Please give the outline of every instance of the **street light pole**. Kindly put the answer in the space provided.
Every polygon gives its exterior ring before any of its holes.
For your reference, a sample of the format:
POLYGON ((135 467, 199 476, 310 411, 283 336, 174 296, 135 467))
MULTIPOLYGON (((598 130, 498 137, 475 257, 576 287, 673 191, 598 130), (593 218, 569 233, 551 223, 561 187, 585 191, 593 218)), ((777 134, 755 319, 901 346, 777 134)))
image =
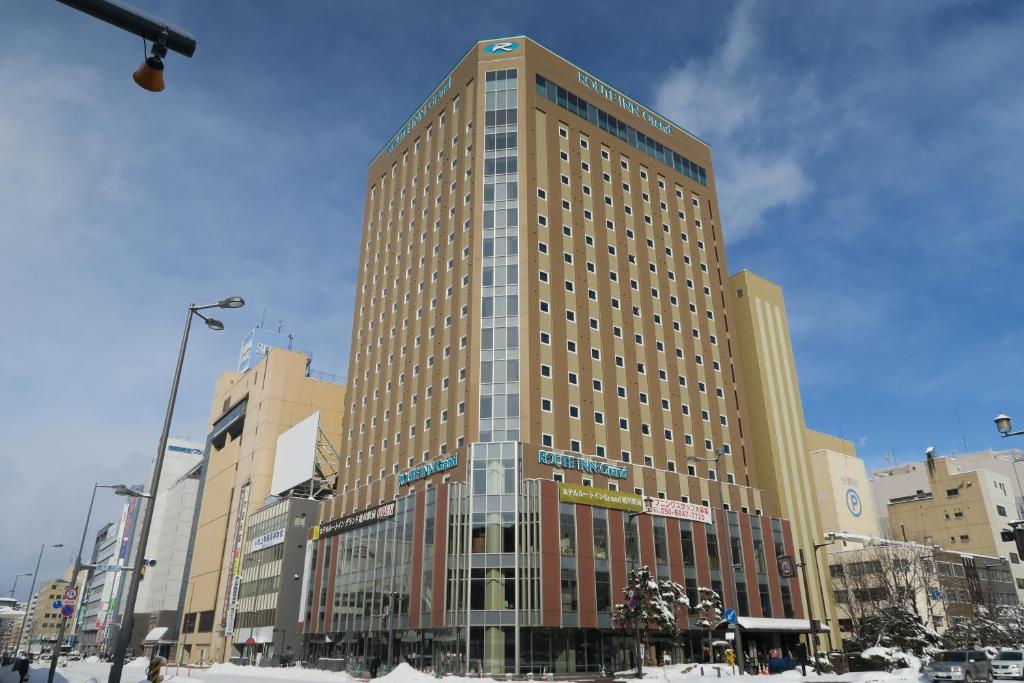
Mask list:
MULTIPOLYGON (((42 544, 36 566, 33 574, 33 578, 28 597, 26 601, 26 611, 25 615, 22 619, 22 623, 16 648, 21 648, 21 642, 24 637, 25 626, 27 625, 29 615, 28 612, 31 602, 31 598, 34 591, 42 556, 44 551, 47 547, 56 548, 62 548, 64 544, 42 544)), ((30 644, 27 644, 26 651, 30 648, 30 644)))
MULTIPOLYGON (((638 527, 634 530, 633 522, 639 516, 647 513, 647 509, 649 505, 650 497, 644 499, 644 509, 640 511, 627 511, 627 517, 629 522, 630 532, 633 542, 635 552, 631 560, 631 571, 635 573, 637 559, 640 553, 639 544, 639 532, 638 527)), ((635 646, 637 669, 637 679, 643 679, 641 643, 640 621, 637 615, 634 616, 635 634, 635 646)))
MULTIPOLYGON (((803 547, 798 549, 799 557, 799 565, 801 569, 806 607, 809 624, 813 632, 813 621, 812 606, 810 600, 806 569, 806 564, 803 547)), ((809 637, 812 653, 815 671, 819 674, 817 658, 817 633, 811 633, 809 637)))
POLYGON ((21 573, 17 574, 15 578, 14 583, 10 592, 11 597, 16 599, 15 594, 17 585, 21 577, 33 575, 26 571, 25 573, 21 573))
POLYGON ((120 683, 134 620, 134 611, 150 528, 156 503, 156 498, 178 390, 193 315, 200 317, 211 330, 219 331, 224 329, 223 323, 205 315, 199 311, 214 308, 238 308, 244 305, 244 300, 239 297, 232 297, 212 304, 198 306, 192 303, 188 306, 185 325, 181 342, 156 458, 154 463, 150 494, 151 500, 146 506, 140 531, 135 561, 131 574, 127 596, 124 602, 124 613, 115 645, 112 665, 108 677, 108 683, 120 683))
POLYGON ((388 638, 388 667, 389 671, 394 669, 393 652, 393 644, 394 622, 398 594, 396 591, 392 591, 391 596, 391 604, 389 605, 388 638))
MULTIPOLYGON (((820 601, 824 612, 826 604, 823 583, 822 572, 818 558, 817 551, 826 546, 832 545, 835 541, 830 541, 823 543, 814 543, 814 558, 820 601)), ((831 622, 830 627, 827 632, 827 637, 829 646, 830 653, 834 648, 832 637, 831 622)), ((822 616, 827 619, 827 612, 822 616)))

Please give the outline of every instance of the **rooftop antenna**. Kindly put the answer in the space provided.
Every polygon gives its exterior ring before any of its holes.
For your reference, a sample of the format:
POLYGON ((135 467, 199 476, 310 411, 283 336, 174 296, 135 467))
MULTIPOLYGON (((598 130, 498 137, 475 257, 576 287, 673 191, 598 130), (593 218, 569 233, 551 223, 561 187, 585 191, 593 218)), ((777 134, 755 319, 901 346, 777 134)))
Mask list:
POLYGON ((956 412, 958 424, 961 433, 961 437, 964 449, 964 453, 968 453, 968 448, 964 431, 958 407, 956 412))
POLYGON ((256 326, 260 329, 262 329, 264 325, 266 312, 266 308, 264 308, 262 313, 260 322, 258 326, 256 326))
POLYGON ((285 323, 287 322, 283 319, 279 320, 278 319, 277 333, 282 333, 283 329, 286 327, 285 323))

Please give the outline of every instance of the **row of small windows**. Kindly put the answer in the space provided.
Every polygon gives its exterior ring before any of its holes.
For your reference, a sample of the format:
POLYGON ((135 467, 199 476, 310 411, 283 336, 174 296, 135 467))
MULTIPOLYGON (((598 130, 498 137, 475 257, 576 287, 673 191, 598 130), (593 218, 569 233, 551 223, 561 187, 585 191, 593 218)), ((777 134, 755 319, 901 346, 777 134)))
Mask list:
POLYGON ((637 149, 703 185, 707 186, 707 173, 705 168, 691 161, 607 113, 538 74, 536 78, 536 91, 538 95, 590 122, 637 149))

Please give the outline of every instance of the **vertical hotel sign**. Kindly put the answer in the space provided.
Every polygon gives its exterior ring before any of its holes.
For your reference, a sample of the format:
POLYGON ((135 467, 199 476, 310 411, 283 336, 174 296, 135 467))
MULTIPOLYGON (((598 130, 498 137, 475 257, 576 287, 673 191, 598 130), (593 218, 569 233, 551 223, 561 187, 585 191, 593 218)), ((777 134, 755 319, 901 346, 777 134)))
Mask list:
POLYGON ((250 485, 244 484, 240 493, 236 514, 229 580, 226 587, 223 606, 221 624, 225 630, 225 635, 229 636, 233 634, 240 578, 242 539, 249 495, 250 485))

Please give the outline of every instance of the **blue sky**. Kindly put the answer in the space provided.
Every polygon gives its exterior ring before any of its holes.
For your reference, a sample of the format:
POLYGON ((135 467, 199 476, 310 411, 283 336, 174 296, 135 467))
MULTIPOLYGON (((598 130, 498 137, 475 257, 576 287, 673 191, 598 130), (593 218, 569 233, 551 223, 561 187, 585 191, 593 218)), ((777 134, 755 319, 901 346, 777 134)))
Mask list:
MULTIPOLYGON (((1020 265, 1024 260, 1022 29, 1024 4, 999 2, 717 3, 583 3, 215 2, 136 0, 138 6, 191 30, 200 42, 194 59, 169 55, 166 92, 155 96, 137 89, 129 76, 143 55, 141 41, 55 2, 7 3, 0 29, 0 287, 10 343, 0 359, 0 543, 0 592, 18 571, 31 571, 40 541, 76 545, 92 482, 141 481, 155 450, 185 305, 239 293, 250 305, 223 315, 227 331, 194 333, 173 433, 202 439, 215 374, 234 364, 242 336, 262 318, 284 323, 319 369, 346 373, 366 163, 476 39, 525 33, 711 141, 730 269, 749 268, 785 287, 808 425, 853 439, 871 467, 890 449, 901 462, 918 457, 932 443, 943 453, 1003 446, 990 421, 999 410, 1024 417, 1020 265)), ((42 572, 56 575, 72 554, 50 551, 42 572)), ((116 501, 101 494, 96 521, 116 515, 116 501)))

